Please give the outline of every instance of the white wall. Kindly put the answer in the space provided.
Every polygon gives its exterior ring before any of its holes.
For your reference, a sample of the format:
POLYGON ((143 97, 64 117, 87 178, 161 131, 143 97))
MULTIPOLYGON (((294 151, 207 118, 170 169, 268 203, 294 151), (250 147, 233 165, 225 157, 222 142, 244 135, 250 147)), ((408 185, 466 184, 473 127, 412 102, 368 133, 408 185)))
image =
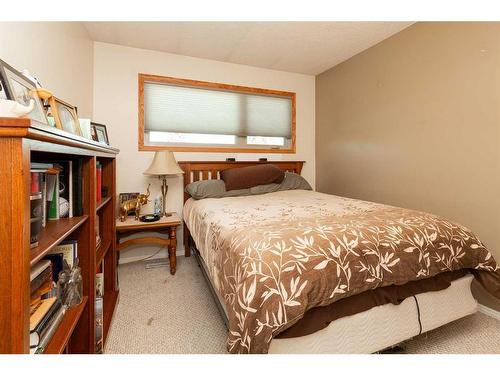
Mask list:
MULTIPOLYGON (((152 182, 152 197, 160 196, 158 179, 144 177, 142 173, 152 160, 153 152, 138 152, 138 73, 143 73, 248 86, 297 92, 297 153, 289 155, 195 153, 175 153, 177 160, 223 160, 227 157, 235 157, 239 160, 254 160, 265 155, 270 160, 306 160, 302 175, 315 187, 315 77, 306 75, 252 67, 153 51, 94 42, 94 121, 107 124, 111 144, 121 150, 117 160, 117 192, 145 191, 148 183, 152 182)), ((170 178, 167 205, 167 209, 181 213, 183 202, 182 177, 170 178)), ((155 253, 153 249, 131 248, 121 254, 121 261, 136 259, 155 253)), ((178 230, 178 254, 183 254, 182 230, 178 230)), ((163 251, 159 256, 166 256, 163 251)), ((152 211, 150 206, 147 210, 152 211)))
POLYGON ((78 107, 79 117, 88 118, 92 116, 93 74, 93 45, 84 26, 78 22, 0 22, 0 58, 18 70, 27 69, 40 80, 43 86, 65 101, 78 107))

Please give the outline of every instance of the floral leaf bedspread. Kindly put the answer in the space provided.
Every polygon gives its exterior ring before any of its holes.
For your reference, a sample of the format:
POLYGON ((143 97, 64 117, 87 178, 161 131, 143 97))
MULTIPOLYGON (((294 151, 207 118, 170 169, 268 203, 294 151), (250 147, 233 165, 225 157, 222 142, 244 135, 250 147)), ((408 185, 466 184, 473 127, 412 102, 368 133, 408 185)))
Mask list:
POLYGON ((208 269, 209 276, 223 302, 229 321, 228 350, 233 353, 266 353, 273 337, 299 320, 309 308, 328 304, 369 289, 431 277, 439 273, 466 268, 485 275, 488 283, 492 283, 490 290, 498 290, 500 283, 500 268, 482 242, 467 228, 427 213, 303 190, 292 190, 252 196, 223 198, 219 199, 188 200, 184 208, 184 219, 208 269))

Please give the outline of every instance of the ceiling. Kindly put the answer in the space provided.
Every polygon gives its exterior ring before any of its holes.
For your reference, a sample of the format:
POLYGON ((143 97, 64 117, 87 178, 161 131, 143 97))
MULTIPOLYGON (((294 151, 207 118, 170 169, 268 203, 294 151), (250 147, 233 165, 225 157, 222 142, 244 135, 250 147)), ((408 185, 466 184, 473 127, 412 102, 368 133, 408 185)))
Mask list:
POLYGON ((121 45, 233 63, 312 75, 317 75, 409 26, 412 22, 86 22, 84 24, 93 40, 121 45))

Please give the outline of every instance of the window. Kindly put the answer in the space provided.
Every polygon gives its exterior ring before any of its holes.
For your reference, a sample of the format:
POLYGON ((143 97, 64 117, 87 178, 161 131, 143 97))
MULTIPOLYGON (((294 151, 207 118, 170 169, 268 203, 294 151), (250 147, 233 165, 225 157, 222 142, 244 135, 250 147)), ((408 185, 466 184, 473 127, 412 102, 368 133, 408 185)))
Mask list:
POLYGON ((173 78, 139 74, 139 150, 152 150, 167 149, 175 151, 249 152, 295 153, 295 93, 173 78))

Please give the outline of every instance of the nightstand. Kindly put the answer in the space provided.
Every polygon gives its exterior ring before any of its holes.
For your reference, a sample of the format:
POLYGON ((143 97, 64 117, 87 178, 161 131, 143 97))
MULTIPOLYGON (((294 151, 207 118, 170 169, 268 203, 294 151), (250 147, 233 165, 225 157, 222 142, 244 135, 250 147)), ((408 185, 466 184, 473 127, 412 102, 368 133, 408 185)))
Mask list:
POLYGON ((128 216, 124 222, 121 222, 119 218, 116 221, 116 227, 117 249, 118 253, 130 245, 155 244, 162 246, 167 246, 169 255, 170 267, 170 272, 173 276, 176 271, 176 245, 177 247, 176 230, 181 223, 181 218, 174 212, 171 216, 163 217, 158 221, 154 222, 143 222, 138 220, 136 221, 133 216, 128 216), (148 236, 126 240, 120 243, 120 239, 137 232, 148 232, 148 236), (166 233, 168 238, 159 237, 157 233, 166 233))

